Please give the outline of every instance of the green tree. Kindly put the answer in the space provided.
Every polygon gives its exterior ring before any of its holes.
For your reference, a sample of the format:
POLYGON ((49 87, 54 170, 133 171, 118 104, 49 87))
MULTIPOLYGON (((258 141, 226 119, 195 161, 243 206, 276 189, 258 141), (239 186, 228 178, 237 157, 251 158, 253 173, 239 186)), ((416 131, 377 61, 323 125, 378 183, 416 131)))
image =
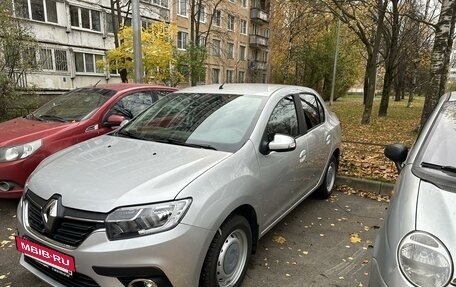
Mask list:
MULTIPOLYGON (((142 40, 143 64, 144 68, 144 82, 149 83, 153 82, 166 84, 175 86, 184 78, 176 67, 177 61, 176 50, 174 44, 177 33, 176 26, 162 22, 156 22, 145 29, 143 29, 141 38, 142 40)), ((120 29, 118 36, 120 44, 117 48, 112 49, 107 52, 107 63, 102 61, 97 63, 101 67, 120 70, 125 69, 130 77, 134 77, 133 48, 133 32, 131 27, 124 27, 120 29)))
POLYGON ((0 90, 0 118, 5 118, 7 113, 8 108, 12 106, 20 88, 24 88, 25 85, 24 80, 27 71, 37 67, 36 58, 36 43, 34 37, 26 26, 17 19, 12 16, 13 14, 11 2, 7 1, 1 1, 0 4, 0 90))

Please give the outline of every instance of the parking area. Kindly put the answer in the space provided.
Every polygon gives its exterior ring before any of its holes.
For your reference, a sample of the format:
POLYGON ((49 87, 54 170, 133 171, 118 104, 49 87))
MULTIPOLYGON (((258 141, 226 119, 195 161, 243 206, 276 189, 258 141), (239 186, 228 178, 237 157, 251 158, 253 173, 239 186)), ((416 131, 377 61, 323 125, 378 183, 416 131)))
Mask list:
MULTIPOLYGON (((335 192, 330 199, 322 201, 312 197, 306 200, 259 241, 257 254, 253 255, 245 280, 241 287, 272 286, 367 286, 369 275, 369 263, 376 233, 385 216, 388 203, 339 192, 335 192)), ((17 201, 1 200, 0 208, 0 286, 4 287, 8 286, 13 287, 25 286, 44 287, 48 286, 28 272, 18 264, 19 255, 14 246, 15 216, 17 201)))

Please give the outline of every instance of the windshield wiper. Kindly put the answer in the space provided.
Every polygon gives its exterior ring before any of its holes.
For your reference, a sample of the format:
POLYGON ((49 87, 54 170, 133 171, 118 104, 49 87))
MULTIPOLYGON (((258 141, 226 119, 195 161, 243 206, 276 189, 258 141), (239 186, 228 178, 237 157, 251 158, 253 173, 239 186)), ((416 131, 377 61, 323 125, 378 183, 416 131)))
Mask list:
POLYGON ((39 121, 43 121, 42 119, 38 118, 35 114, 31 113, 29 114, 26 116, 24 116, 28 119, 36 120, 39 121))
POLYGON ((456 173, 456 167, 452 166, 445 166, 431 163, 427 162, 422 162, 421 165, 422 167, 427 168, 438 170, 445 172, 447 172, 456 173))
POLYGON ((213 150, 217 150, 216 148, 210 145, 204 144, 199 144, 187 143, 182 141, 178 141, 178 140, 163 138, 165 139, 152 139, 153 141, 172 144, 178 145, 191 147, 208 149, 213 150))
POLYGON ((39 114, 38 119, 44 120, 48 120, 62 122, 66 122, 68 121, 63 118, 59 116, 53 115, 40 115, 39 114))

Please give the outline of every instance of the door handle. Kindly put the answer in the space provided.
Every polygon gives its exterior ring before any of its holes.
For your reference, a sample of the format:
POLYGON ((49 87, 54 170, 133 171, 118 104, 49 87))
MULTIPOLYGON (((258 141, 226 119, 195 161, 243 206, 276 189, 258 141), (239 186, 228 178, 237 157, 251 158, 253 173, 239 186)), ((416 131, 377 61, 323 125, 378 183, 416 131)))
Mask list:
POLYGON ((306 158, 307 152, 308 151, 305 150, 301 151, 301 152, 299 156, 299 160, 301 164, 306 158))

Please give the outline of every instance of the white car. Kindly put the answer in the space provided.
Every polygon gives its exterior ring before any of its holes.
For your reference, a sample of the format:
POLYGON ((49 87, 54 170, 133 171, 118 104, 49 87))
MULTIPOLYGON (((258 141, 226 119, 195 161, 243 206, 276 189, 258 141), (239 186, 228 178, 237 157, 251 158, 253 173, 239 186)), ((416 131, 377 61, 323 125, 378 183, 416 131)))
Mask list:
POLYGON ((20 263, 43 280, 54 286, 104 286, 108 287, 135 286, 171 286, 178 287, 201 286, 239 286, 245 274, 250 256, 255 250, 259 239, 303 200, 315 191, 323 198, 330 196, 335 180, 340 152, 340 124, 336 116, 328 110, 319 95, 312 89, 294 86, 255 84, 226 84, 187 88, 168 95, 114 133, 89 140, 64 150, 43 161, 30 177, 18 209, 18 236, 15 244, 22 254, 20 263))

